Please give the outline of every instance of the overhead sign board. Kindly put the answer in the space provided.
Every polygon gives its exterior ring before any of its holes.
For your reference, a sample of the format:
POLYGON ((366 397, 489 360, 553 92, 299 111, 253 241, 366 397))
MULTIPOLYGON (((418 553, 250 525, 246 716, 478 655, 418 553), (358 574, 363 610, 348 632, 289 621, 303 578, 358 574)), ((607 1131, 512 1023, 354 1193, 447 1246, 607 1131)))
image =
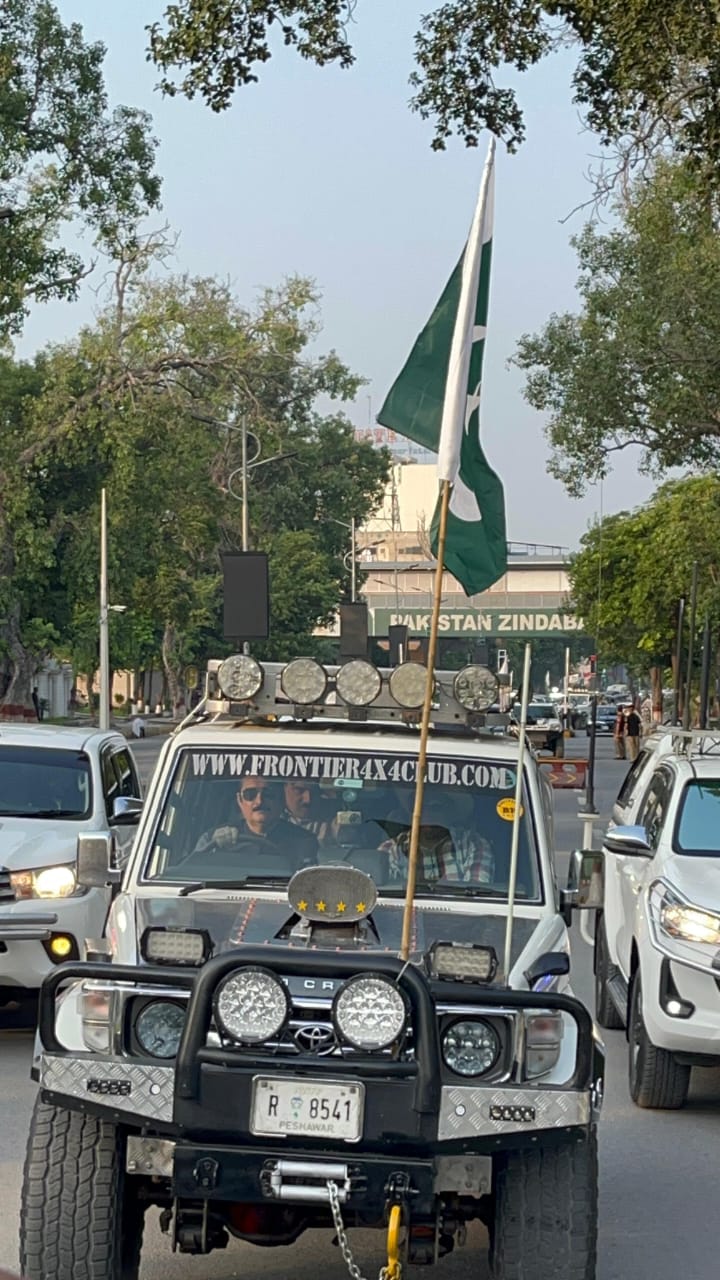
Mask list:
MULTIPOLYGON (((487 636, 559 636, 582 633, 583 621, 572 613, 540 609, 516 610, 493 609, 453 609, 441 610, 439 620, 439 634, 446 636, 482 635, 487 636)), ((411 636, 430 634, 431 610, 396 610, 384 608, 369 609, 371 635, 387 637, 389 626, 406 626, 411 636)))

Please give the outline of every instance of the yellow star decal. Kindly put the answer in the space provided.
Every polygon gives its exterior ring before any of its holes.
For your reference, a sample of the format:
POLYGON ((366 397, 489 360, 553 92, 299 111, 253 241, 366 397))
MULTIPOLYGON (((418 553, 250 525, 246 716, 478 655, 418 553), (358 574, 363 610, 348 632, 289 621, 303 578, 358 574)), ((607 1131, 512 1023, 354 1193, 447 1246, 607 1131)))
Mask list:
POLYGON ((357 902, 356 905, 356 911, 360 913, 364 913, 366 909, 366 904, 363 902, 357 902))
POLYGON ((316 910, 323 913, 326 909, 326 903, 321 900, 317 902, 316 901, 315 906, 316 910))
POLYGON ((336 909, 337 913, 344 913, 346 910, 346 904, 343 902, 337 902, 336 909))
POLYGON ((297 907, 300 912, 304 912, 308 909, 308 904, 306 900, 302 900, 298 902, 297 907))

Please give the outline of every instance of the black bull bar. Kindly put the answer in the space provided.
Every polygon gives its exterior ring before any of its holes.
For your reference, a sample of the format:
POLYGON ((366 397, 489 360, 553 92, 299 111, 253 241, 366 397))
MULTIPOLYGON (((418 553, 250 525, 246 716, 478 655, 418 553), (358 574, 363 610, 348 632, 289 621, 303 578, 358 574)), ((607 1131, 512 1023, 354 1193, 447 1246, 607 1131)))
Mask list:
MULTIPOLYGON (((397 982, 409 1001, 416 1050, 413 1062, 401 1062, 372 1057, 347 1059, 312 1057, 312 1075, 341 1075, 414 1080, 413 1109, 423 1116, 438 1112, 443 1071, 436 1002, 444 1005, 477 1003, 485 1008, 556 1010, 571 1014, 578 1028, 575 1070, 563 1088, 584 1091, 594 1083, 595 1047, 593 1023, 588 1011, 576 998, 556 993, 539 993, 448 981, 432 981, 417 967, 387 953, 302 951, 284 947, 249 945, 217 955, 197 970, 172 966, 137 966, 84 962, 62 964, 45 978, 40 991, 38 1032, 45 1053, 74 1058, 85 1056, 66 1049, 57 1038, 55 1027, 56 997, 60 988, 71 981, 83 980, 177 987, 190 992, 188 1010, 176 1061, 175 1092, 180 1099, 197 1100, 200 1092, 200 1073, 203 1063, 227 1066, 248 1065, 248 1050, 209 1047, 206 1043, 213 1011, 213 997, 220 981, 232 971, 245 966, 265 967, 280 977, 346 978, 363 973, 380 974, 397 982)), ((252 1057, 254 1067, 272 1067, 274 1072, 297 1073, 299 1062, 264 1053, 260 1045, 252 1057)))

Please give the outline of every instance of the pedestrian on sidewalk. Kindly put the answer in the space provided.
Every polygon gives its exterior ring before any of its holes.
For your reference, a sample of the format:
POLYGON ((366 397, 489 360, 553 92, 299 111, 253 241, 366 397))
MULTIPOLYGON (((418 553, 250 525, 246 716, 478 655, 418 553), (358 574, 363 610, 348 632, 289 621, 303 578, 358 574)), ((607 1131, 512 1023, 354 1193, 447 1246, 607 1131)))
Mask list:
POLYGON ((615 747, 615 759, 626 759, 625 728, 625 715, 623 706, 618 706, 617 711, 613 734, 615 747))
POLYGON ((639 748, 641 725, 641 720, 635 708, 631 708, 627 714, 625 720, 626 742, 630 760, 632 761, 636 760, 639 753, 639 748))

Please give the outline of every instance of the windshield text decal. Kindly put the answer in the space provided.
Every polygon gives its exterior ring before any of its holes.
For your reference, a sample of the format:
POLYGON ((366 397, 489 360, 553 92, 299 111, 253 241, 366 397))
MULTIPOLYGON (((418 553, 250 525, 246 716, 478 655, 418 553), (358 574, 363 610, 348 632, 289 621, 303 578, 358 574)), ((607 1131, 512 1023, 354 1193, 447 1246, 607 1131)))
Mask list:
MULTIPOLYGON (((417 779, 417 758, 375 755, 354 756, 350 755, 294 752, 234 752, 208 751, 192 753, 192 772, 195 777, 227 777, 256 776, 284 780, 306 780, 320 782, 343 780, 363 782, 415 784, 417 779)), ((427 780, 430 784, 507 791, 514 789, 516 778, 514 770, 500 763, 476 762, 463 758, 430 759, 427 764, 427 780)))

